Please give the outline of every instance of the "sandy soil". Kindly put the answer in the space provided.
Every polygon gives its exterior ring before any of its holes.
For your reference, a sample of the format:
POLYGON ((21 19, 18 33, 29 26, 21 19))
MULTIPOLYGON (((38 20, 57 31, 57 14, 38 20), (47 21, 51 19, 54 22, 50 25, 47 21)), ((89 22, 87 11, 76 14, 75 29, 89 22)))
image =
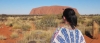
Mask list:
POLYGON ((7 39, 5 40, 0 40, 0 43, 15 43, 18 39, 19 38, 14 39, 10 38, 10 36, 12 32, 11 30, 10 32, 11 27, 8 27, 4 25, 3 24, 1 28, 0 26, 0 35, 3 35, 7 37, 7 39))
POLYGON ((87 43, 100 43, 100 35, 99 33, 99 38, 97 39, 93 39, 85 35, 84 35, 86 42, 87 43))

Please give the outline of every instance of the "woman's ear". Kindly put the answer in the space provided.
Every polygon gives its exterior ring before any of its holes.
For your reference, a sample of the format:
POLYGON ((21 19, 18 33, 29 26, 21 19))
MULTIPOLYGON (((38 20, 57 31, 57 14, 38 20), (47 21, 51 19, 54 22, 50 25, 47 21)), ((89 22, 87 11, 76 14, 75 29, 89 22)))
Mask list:
POLYGON ((63 15, 63 19, 66 20, 66 19, 63 15))

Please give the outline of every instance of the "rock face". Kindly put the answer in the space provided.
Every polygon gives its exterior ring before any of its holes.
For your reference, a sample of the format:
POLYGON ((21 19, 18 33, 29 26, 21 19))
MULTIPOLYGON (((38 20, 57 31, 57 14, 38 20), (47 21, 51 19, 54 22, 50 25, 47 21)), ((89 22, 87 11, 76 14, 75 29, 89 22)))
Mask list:
POLYGON ((73 10, 77 13, 75 14, 79 14, 76 8, 74 8, 66 6, 42 6, 44 7, 33 8, 30 13, 30 15, 44 15, 47 14, 45 15, 54 14, 56 15, 57 14, 62 14, 65 8, 70 8, 75 9, 73 10))

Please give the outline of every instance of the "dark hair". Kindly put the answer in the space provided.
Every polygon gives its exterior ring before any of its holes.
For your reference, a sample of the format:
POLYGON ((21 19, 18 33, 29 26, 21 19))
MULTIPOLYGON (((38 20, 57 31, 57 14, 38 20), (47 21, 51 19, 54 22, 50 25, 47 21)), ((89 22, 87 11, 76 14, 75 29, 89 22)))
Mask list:
POLYGON ((77 26, 77 16, 75 15, 75 11, 71 8, 66 8, 63 13, 62 18, 64 16, 68 22, 69 22, 71 27, 73 28, 71 29, 75 29, 75 26, 77 26))

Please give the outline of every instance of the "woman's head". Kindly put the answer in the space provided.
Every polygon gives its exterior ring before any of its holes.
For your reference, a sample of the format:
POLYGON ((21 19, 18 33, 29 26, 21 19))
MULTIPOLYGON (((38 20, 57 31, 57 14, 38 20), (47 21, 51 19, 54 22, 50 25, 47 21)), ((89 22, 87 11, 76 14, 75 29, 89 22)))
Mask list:
POLYGON ((75 15, 75 11, 71 8, 66 8, 64 11, 62 16, 64 20, 68 22, 72 28, 73 29, 75 29, 75 27, 77 24, 77 16, 75 15))

